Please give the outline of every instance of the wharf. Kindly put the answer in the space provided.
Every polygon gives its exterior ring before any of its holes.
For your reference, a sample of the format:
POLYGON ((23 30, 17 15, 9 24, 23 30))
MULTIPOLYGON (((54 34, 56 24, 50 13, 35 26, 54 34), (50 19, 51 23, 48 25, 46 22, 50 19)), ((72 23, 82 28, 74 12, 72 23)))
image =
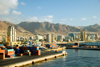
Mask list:
POLYGON ((63 53, 58 53, 50 51, 45 51, 39 56, 35 55, 29 56, 18 56, 18 58, 14 58, 2 60, 0 60, 0 66, 3 67, 14 67, 23 66, 29 64, 34 64, 36 62, 44 60, 47 60, 51 58, 56 58, 58 56, 63 56, 67 54, 67 52, 63 53))
POLYGON ((96 50, 100 51, 100 48, 91 48, 79 47, 66 47, 66 49, 76 49, 87 50, 96 50))

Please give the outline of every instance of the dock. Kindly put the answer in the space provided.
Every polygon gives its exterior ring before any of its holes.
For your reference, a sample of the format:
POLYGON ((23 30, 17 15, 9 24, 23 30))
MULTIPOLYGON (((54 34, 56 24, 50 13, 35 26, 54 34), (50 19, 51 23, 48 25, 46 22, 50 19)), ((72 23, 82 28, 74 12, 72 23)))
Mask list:
POLYGON ((78 47, 73 47, 75 48, 71 47, 67 47, 66 49, 75 49, 86 50, 95 50, 100 51, 100 48, 90 48, 78 47))
POLYGON ((0 66, 5 67, 16 67, 23 66, 29 64, 33 64, 40 61, 47 61, 49 59, 53 58, 57 58, 58 56, 62 56, 67 55, 67 52, 62 53, 49 51, 46 51, 39 56, 34 55, 30 56, 22 56, 15 58, 8 59, 2 60, 0 60, 0 66))

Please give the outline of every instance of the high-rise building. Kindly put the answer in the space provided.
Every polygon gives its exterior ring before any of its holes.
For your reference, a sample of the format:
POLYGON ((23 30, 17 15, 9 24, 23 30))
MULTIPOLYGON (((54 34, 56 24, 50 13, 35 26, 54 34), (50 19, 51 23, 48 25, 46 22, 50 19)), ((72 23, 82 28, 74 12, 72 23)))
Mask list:
POLYGON ((69 36, 65 36, 65 40, 69 42, 72 41, 73 41, 73 37, 69 36))
POLYGON ((36 39, 38 40, 42 40, 43 38, 44 37, 40 35, 36 35, 36 39))
POLYGON ((81 40, 84 41, 86 40, 86 35, 85 31, 81 31, 81 32, 80 36, 81 34, 81 40))
POLYGON ((95 40, 95 35, 93 33, 91 36, 92 41, 93 40, 95 40))
POLYGON ((53 33, 49 34, 47 34, 46 39, 48 43, 55 42, 55 34, 53 33))
POLYGON ((53 33, 51 33, 51 42, 54 42, 55 40, 55 34, 53 33))
POLYGON ((46 41, 49 43, 51 43, 51 34, 47 34, 46 37, 46 41))
POLYGON ((95 34, 95 39, 98 39, 98 34, 99 33, 95 34))
POLYGON ((69 36, 73 37, 74 40, 75 38, 75 34, 74 33, 70 33, 69 36))
POLYGON ((15 30, 14 26, 10 26, 8 27, 7 36, 7 42, 16 42, 16 28, 15 30))
POLYGON ((55 39, 57 42, 57 35, 55 35, 55 39))
POLYGON ((57 37, 57 41, 63 41, 64 36, 62 35, 58 35, 57 37))
POLYGON ((89 34, 87 37, 87 40, 90 40, 91 36, 89 34))

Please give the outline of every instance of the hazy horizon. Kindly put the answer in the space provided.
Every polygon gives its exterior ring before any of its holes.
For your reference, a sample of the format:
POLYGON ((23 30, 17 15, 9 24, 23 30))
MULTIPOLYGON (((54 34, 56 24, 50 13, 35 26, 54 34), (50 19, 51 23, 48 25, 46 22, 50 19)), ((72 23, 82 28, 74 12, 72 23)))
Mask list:
POLYGON ((45 21, 56 24, 57 23, 64 24, 72 26, 86 26, 90 25, 99 24, 100 26, 99 20, 100 22, 100 16, 99 14, 100 10, 99 8, 100 4, 100 0, 0 0, 0 21, 8 21, 12 23, 17 24, 24 21, 29 21, 33 22, 36 21, 43 22, 45 21))

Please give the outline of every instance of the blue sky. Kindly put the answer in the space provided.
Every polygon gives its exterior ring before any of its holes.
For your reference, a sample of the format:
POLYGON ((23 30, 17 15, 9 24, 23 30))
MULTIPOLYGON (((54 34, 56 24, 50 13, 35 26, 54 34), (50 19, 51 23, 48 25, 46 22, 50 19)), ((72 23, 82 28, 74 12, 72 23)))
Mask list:
POLYGON ((96 24, 96 23, 100 25, 100 0, 0 0, 0 20, 3 21, 8 21, 12 23, 17 24, 23 21, 37 21, 42 22, 47 21, 53 23, 57 23, 69 25, 74 26, 86 26, 96 24))

